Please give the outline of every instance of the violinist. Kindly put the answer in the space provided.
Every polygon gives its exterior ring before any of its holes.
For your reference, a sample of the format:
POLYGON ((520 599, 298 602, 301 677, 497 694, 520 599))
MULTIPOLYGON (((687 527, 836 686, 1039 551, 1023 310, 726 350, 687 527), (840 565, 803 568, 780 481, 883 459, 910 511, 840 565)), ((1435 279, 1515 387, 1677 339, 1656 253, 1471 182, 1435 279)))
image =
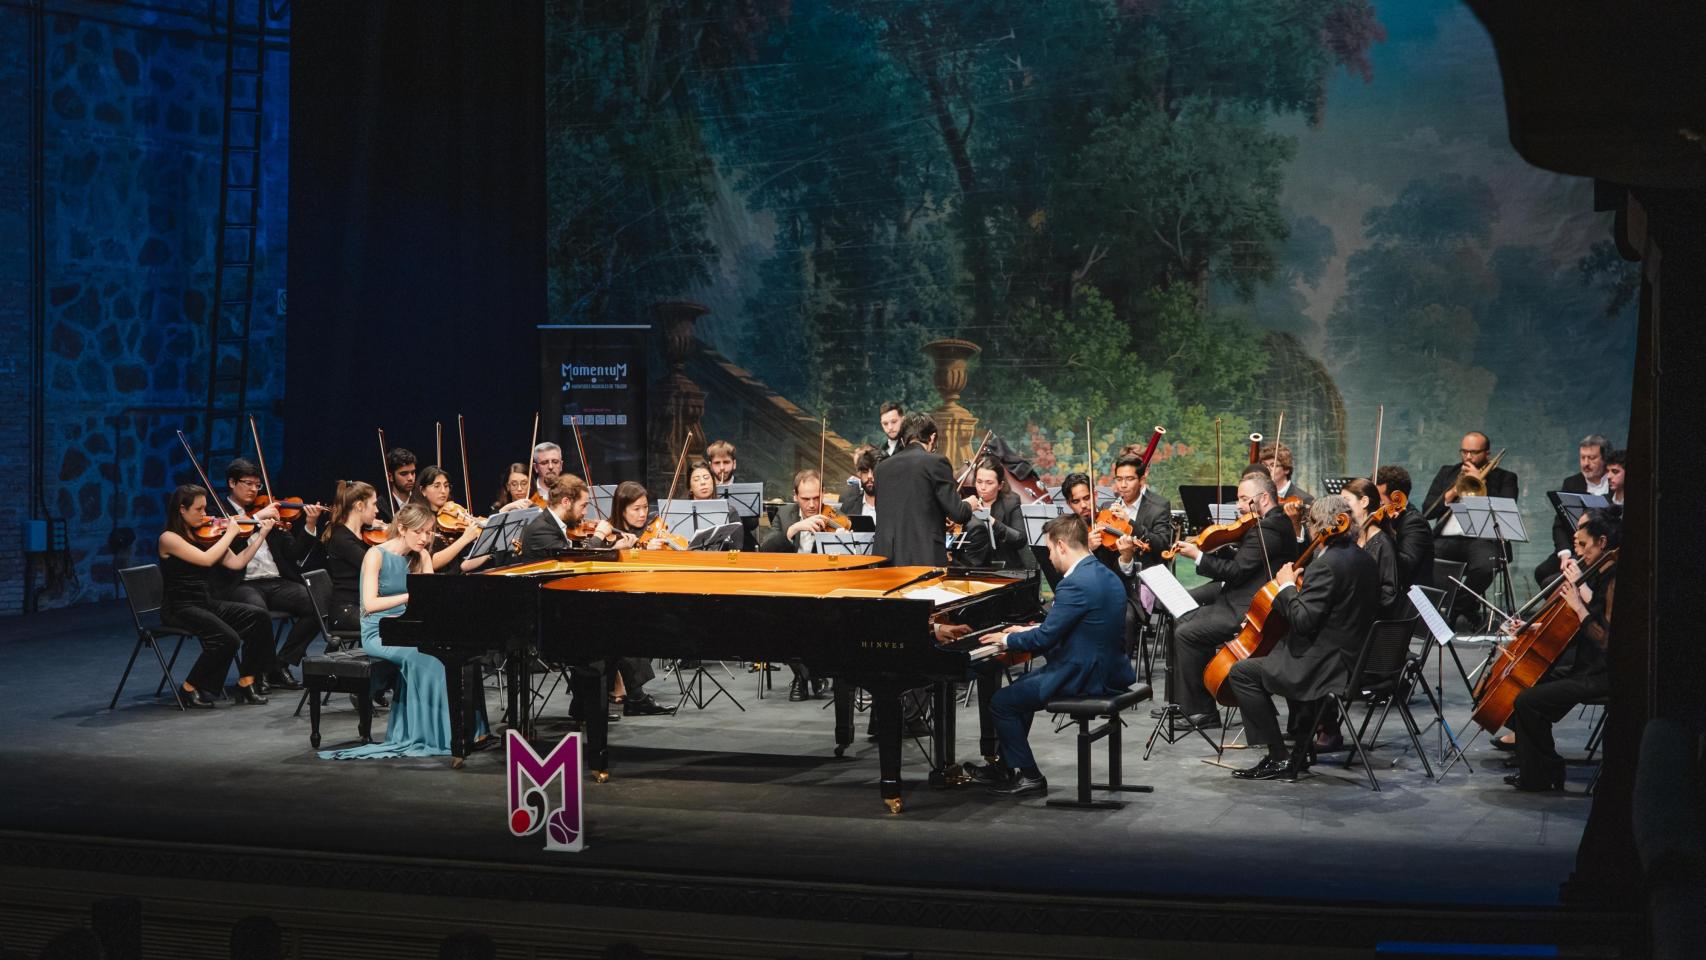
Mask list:
MULTIPOLYGON (((1556 593, 1580 619, 1581 627, 1541 681, 1517 694, 1508 724, 1514 734, 1519 773, 1505 777, 1505 782, 1525 792, 1562 790, 1566 766, 1554 747, 1553 725, 1581 703, 1608 695, 1610 687, 1605 654, 1615 590, 1615 567, 1603 568, 1588 576, 1583 573, 1619 545, 1621 523, 1609 510, 1597 509, 1584 512, 1572 537, 1573 555, 1562 562, 1562 580, 1556 593)), ((1513 620, 1506 627, 1514 635, 1525 625, 1513 620)))
MULTIPOLYGON (((705 461, 694 460, 688 468, 688 486, 689 498, 694 501, 707 501, 716 499, 716 482, 714 473, 705 461)), ((727 518, 720 523, 735 524, 740 522, 739 516, 732 503, 728 503, 727 518)))
POLYGON ((971 520, 972 510, 959 496, 952 470, 946 459, 935 452, 939 429, 931 416, 916 413, 905 416, 900 430, 901 448, 875 467, 874 478, 883 492, 884 522, 878 526, 873 551, 895 566, 947 566, 944 530, 948 521, 963 524, 971 520))
MULTIPOLYGON (((431 555, 434 572, 443 571, 453 563, 478 535, 481 521, 452 501, 449 475, 436 465, 421 469, 416 487, 417 502, 424 504, 436 514, 437 522, 431 555)), ((483 564, 487 558, 459 562, 457 569, 461 571, 472 570, 483 564)))
POLYGON ((1398 619, 1406 601, 1400 585, 1396 549, 1391 536, 1381 522, 1371 522, 1371 517, 1380 510, 1383 501, 1377 486, 1366 478, 1357 477, 1346 482, 1341 493, 1349 505, 1357 544, 1375 561, 1378 574, 1379 590, 1376 619, 1398 619))
MULTIPOLYGON (((1303 572, 1298 571, 1288 559, 1272 578, 1281 585, 1273 606, 1291 626, 1285 638, 1267 656, 1247 658, 1233 665, 1228 679, 1242 712, 1250 746, 1266 746, 1266 757, 1250 768, 1233 771, 1235 777, 1252 780, 1291 779, 1308 764, 1305 757, 1293 757, 1281 732, 1272 696, 1287 697, 1290 734, 1295 738, 1309 733, 1304 728, 1313 716, 1312 702, 1345 689, 1355 659, 1377 614, 1380 577, 1373 557, 1357 548, 1355 527, 1327 540, 1303 572)), ((1315 501, 1308 514, 1308 526, 1318 531, 1331 525, 1337 515, 1352 512, 1345 498, 1330 494, 1315 501)))
MULTIPOLYGON (((1484 432, 1472 431, 1464 435, 1460 444, 1460 462, 1439 468, 1424 500, 1424 518, 1434 523, 1434 554, 1439 559, 1466 563, 1464 582, 1476 594, 1485 594, 1503 560, 1495 541, 1465 536, 1449 505, 1461 499, 1465 489, 1484 491, 1485 496, 1516 499, 1519 488, 1517 475, 1494 465, 1490 456, 1490 440, 1484 432)), ((1466 617, 1473 618, 1476 601, 1468 592, 1459 591, 1457 611, 1466 617)))
POLYGON ((235 514, 272 519, 275 523, 246 551, 241 577, 226 590, 226 599, 289 615, 294 621, 265 680, 267 685, 284 689, 301 689, 291 669, 299 664, 321 628, 301 571, 318 549, 317 527, 324 508, 314 503, 303 506, 301 520, 288 531, 279 522, 279 509, 272 504, 256 509, 263 484, 260 468, 252 461, 238 457, 227 466, 228 500, 235 514))
POLYGON ((1113 472, 1113 481, 1116 497, 1109 509, 1129 523, 1132 531, 1129 535, 1120 534, 1114 547, 1119 556, 1118 570, 1123 578, 1130 579, 1138 569, 1162 562, 1161 554, 1173 541, 1170 502, 1147 489, 1145 464, 1140 454, 1126 453, 1116 460, 1113 472))
POLYGON ((332 583, 331 607, 328 617, 333 628, 342 631, 360 631, 359 582, 362 560, 370 545, 363 536, 378 522, 378 498, 373 486, 361 481, 339 481, 333 501, 331 517, 325 536, 326 568, 332 583))
MULTIPOLYGON (((635 481, 622 481, 613 492, 610 514, 598 520, 589 541, 591 546, 630 550, 639 546, 639 536, 646 528, 649 512, 649 497, 643 486, 635 481)), ((656 542, 649 547, 661 549, 662 543, 656 542)))
POLYGON ((1232 555, 1206 554, 1192 542, 1176 543, 1174 551, 1195 561, 1198 573, 1222 584, 1212 603, 1205 604, 1178 619, 1174 633, 1174 648, 1168 675, 1170 701, 1182 710, 1185 718, 1175 721, 1180 732, 1220 727, 1220 719, 1202 678, 1204 671, 1218 648, 1236 636, 1240 623, 1256 592, 1284 565, 1298 556, 1298 546, 1289 517, 1278 506, 1273 481, 1263 472, 1244 475, 1237 488, 1237 502, 1242 515, 1254 514, 1259 519, 1242 535, 1232 555))
MULTIPOLYGON (((1607 463, 1611 448, 1605 437, 1595 434, 1583 438, 1578 445, 1579 472, 1564 478, 1557 489, 1564 492, 1610 497, 1609 471, 1607 463)), ((1543 587, 1555 580, 1561 569, 1561 561, 1572 554, 1574 531, 1562 510, 1558 510, 1554 520, 1552 534, 1555 552, 1535 568, 1534 573, 1537 583, 1543 587)))
POLYGON ((986 566, 992 561, 998 561, 1004 569, 1035 569, 1037 564, 1035 556, 1028 546, 1018 495, 1006 488, 1004 473, 1000 462, 990 456, 977 461, 973 471, 973 494, 965 501, 977 512, 987 511, 987 519, 977 516, 965 525, 964 558, 970 566, 986 566))
POLYGON ((553 483, 549 492, 547 508, 527 525, 522 536, 521 558, 526 561, 545 559, 555 555, 559 551, 577 546, 577 531, 583 520, 590 501, 590 494, 585 482, 573 474, 562 474, 553 483))
POLYGON ((179 485, 169 497, 166 510, 166 525, 157 547, 163 581, 162 623, 194 633, 200 640, 201 653, 174 694, 184 708, 212 708, 234 656, 238 661, 238 688, 233 700, 241 704, 258 705, 268 703, 260 688, 261 678, 274 662, 273 637, 267 612, 260 607, 227 599, 217 599, 209 580, 216 567, 242 570, 277 522, 271 515, 258 521, 256 532, 248 537, 248 547, 240 552, 232 549, 240 528, 233 522, 211 532, 217 537, 205 548, 198 543, 194 532, 208 523, 206 491, 194 485, 179 485))
POLYGON ((822 512, 821 478, 816 470, 807 468, 796 473, 793 484, 794 504, 784 504, 778 509, 774 523, 758 548, 763 552, 799 553, 817 553, 815 535, 837 529, 822 512))
POLYGON ((562 452, 560 446, 554 442, 544 441, 535 445, 532 454, 534 477, 533 489, 530 495, 533 505, 544 507, 547 502, 551 484, 561 475, 564 464, 562 452))
POLYGON ((1308 492, 1293 483, 1293 453, 1288 445, 1281 443, 1271 443, 1261 447, 1258 452, 1260 462, 1268 468, 1268 472, 1276 487, 1276 497, 1292 521, 1294 528, 1301 538, 1302 519, 1315 498, 1308 492))
POLYGON ((1412 478, 1403 466, 1385 465, 1377 469, 1376 486, 1383 507, 1388 506, 1394 494, 1401 494, 1409 502, 1406 508, 1387 529, 1395 548, 1400 592, 1407 595, 1409 588, 1415 585, 1434 587, 1434 544, 1431 529, 1411 499, 1412 478))
POLYGON ((854 474, 849 483, 847 493, 842 497, 841 512, 848 516, 861 515, 870 517, 875 524, 877 513, 877 505, 875 476, 876 466, 887 458, 880 448, 866 444, 857 449, 854 459, 854 474))
POLYGON ((385 463, 388 475, 389 516, 394 518, 400 508, 413 500, 415 489, 418 466, 416 457, 410 450, 399 447, 386 452, 385 463))
MULTIPOLYGON (((1071 473, 1064 478, 1060 490, 1060 495, 1069 509, 1085 526, 1087 531, 1095 526, 1095 489, 1088 475, 1083 473, 1071 473)), ((1102 545, 1098 537, 1090 542, 1091 554, 1111 570, 1119 573, 1119 556, 1116 551, 1102 545)), ((1061 574, 1047 562, 1047 546, 1034 546, 1031 550, 1052 590, 1058 585, 1061 574)))
POLYGON ((529 499, 530 474, 527 465, 517 462, 510 464, 505 473, 504 480, 496 497, 490 507, 492 513, 505 512, 537 505, 529 499))

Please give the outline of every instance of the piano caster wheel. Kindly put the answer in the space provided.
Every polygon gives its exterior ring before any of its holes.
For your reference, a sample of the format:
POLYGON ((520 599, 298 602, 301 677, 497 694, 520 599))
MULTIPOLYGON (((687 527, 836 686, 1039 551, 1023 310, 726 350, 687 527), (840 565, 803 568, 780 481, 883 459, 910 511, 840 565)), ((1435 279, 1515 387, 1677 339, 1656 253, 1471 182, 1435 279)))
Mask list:
POLYGON ((321 743, 321 736, 317 733, 313 733, 310 738, 312 749, 318 750, 321 743))
POLYGON ((901 811, 902 805, 902 799, 898 798, 885 798, 884 802, 891 814, 897 814, 901 811))
POLYGON ((593 778, 596 783, 605 783, 609 781, 610 775, 608 771, 595 771, 593 778))

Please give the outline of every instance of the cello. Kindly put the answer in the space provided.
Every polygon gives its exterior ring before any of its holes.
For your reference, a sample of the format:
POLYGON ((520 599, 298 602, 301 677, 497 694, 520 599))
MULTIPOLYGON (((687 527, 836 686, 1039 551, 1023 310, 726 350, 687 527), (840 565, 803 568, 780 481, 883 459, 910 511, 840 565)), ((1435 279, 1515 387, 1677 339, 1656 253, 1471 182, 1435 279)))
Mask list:
POLYGON ((1489 733, 1496 732, 1508 722, 1517 695, 1541 681, 1581 628, 1583 620, 1565 597, 1565 591, 1574 590, 1591 576, 1601 576, 1615 569, 1618 550, 1610 547, 1580 572, 1580 580, 1572 581, 1562 572, 1555 581, 1518 611, 1517 618, 1544 598, 1544 604, 1511 637, 1499 650, 1496 664, 1483 676, 1473 692, 1476 703, 1471 719, 1489 733))
MULTIPOLYGON (((1278 580, 1270 579, 1253 597, 1235 638, 1220 648, 1204 671, 1204 685, 1217 702, 1225 706, 1237 706, 1237 701, 1227 680, 1233 666, 1241 660, 1267 655, 1289 630, 1289 623, 1273 608, 1281 587, 1278 580)), ((1351 530, 1352 520, 1348 513, 1338 513, 1314 538, 1294 564, 1297 575, 1296 586, 1301 588, 1303 572, 1316 550, 1334 537, 1351 530)))

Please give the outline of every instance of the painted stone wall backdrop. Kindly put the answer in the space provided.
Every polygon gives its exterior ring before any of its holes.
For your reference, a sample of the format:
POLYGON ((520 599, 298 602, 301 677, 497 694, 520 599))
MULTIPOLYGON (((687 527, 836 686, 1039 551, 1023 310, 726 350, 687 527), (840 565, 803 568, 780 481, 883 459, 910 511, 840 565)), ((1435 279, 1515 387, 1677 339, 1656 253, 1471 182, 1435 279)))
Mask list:
POLYGON ((0 7, 0 408, 9 412, 0 419, 0 488, 12 494, 0 501, 0 613, 21 610, 23 595, 22 521, 28 517, 29 503, 16 492, 27 490, 30 476, 29 448, 30 426, 28 417, 30 362, 29 154, 30 98, 28 47, 30 34, 28 13, 20 7, 0 7))
MULTIPOLYGON (((200 412, 206 400, 207 324, 212 305, 223 103, 224 44, 206 6, 103 6, 99 21, 49 6, 46 40, 46 113, 44 130, 46 319, 45 497, 50 516, 65 523, 68 550, 33 581, 42 608, 113 597, 116 566, 151 560, 168 489, 192 473, 173 432, 181 427, 199 444, 200 412)), ((282 331, 275 304, 284 273, 284 155, 288 58, 270 50, 262 110, 264 167, 257 259, 249 406, 265 423, 283 382, 282 331)), ((0 60, 28 64, 29 50, 6 32, 0 60)), ((267 429, 269 466, 278 471, 283 429, 267 429)), ((6 140, 8 155, 28 140, 6 140)))

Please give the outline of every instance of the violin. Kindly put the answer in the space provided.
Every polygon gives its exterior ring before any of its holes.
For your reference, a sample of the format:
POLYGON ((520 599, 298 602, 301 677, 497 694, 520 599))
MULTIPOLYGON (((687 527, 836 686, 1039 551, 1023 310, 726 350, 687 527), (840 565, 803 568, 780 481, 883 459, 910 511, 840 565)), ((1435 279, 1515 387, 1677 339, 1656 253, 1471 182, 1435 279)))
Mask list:
MULTIPOLYGON (((1219 649, 1203 674, 1205 689, 1223 706, 1237 706, 1237 701, 1230 684, 1226 682, 1234 665, 1241 660, 1267 655, 1288 633, 1290 625, 1273 607, 1280 590, 1280 583, 1271 578, 1253 598, 1240 626, 1237 636, 1219 649)), ((1339 513, 1319 532, 1293 564, 1297 574, 1296 586, 1301 589, 1303 571, 1315 552, 1331 538, 1351 530, 1352 520, 1348 513, 1339 513)))
MULTIPOLYGON (((1123 509, 1116 503, 1100 511, 1096 516, 1093 528, 1099 530, 1101 546, 1116 550, 1118 538, 1132 536, 1134 527, 1123 509)), ((1138 540, 1138 552, 1148 553, 1151 548, 1147 541, 1138 540)))
POLYGON ((1387 502, 1370 514, 1363 524, 1364 529, 1372 525, 1383 525, 1402 515, 1408 506, 1406 494, 1398 490, 1393 490, 1388 494, 1387 502))
POLYGON ((191 531, 191 538, 201 544, 213 544, 222 538, 228 526, 236 524, 239 537, 252 536, 258 529, 261 522, 244 516, 240 518, 210 518, 191 531))
POLYGON ((371 546, 376 546, 384 543, 389 539, 387 526, 381 524, 364 527, 360 535, 363 542, 371 546))
POLYGON ((672 549, 684 551, 689 549, 689 542, 684 538, 668 530, 665 516, 659 515, 637 536, 637 545, 644 547, 655 541, 660 541, 672 549))
POLYGON ((292 529, 293 525, 302 515, 307 503, 299 499, 277 500, 263 493, 257 496, 247 512, 251 516, 268 506, 274 506, 278 514, 278 526, 287 531, 292 529))
POLYGON ((440 508, 436 516, 437 532, 447 536, 459 536, 465 532, 470 524, 477 520, 466 509, 453 501, 447 501, 444 506, 440 508))
MULTIPOLYGON (((1201 550, 1207 552, 1229 545, 1238 543, 1253 525, 1259 522, 1260 518, 1256 512, 1252 511, 1242 515, 1235 521, 1228 523, 1213 524, 1205 528, 1189 541, 1201 550)), ((1162 551, 1162 559, 1171 561, 1177 554, 1176 549, 1170 548, 1162 551)))
POLYGON ((819 514, 838 529, 842 531, 850 531, 852 526, 849 518, 837 510, 832 504, 824 503, 819 514))
POLYGON ((1495 666, 1483 676, 1473 692, 1476 703, 1471 719, 1488 732, 1495 732, 1508 723, 1517 694, 1539 683, 1581 628, 1581 617, 1566 599, 1565 591, 1574 590, 1591 575, 1603 574, 1616 568, 1618 549, 1609 549, 1581 572, 1580 580, 1572 582, 1563 574, 1547 589, 1519 609, 1518 619, 1538 601, 1545 597, 1545 604, 1513 634, 1501 649, 1495 666))

